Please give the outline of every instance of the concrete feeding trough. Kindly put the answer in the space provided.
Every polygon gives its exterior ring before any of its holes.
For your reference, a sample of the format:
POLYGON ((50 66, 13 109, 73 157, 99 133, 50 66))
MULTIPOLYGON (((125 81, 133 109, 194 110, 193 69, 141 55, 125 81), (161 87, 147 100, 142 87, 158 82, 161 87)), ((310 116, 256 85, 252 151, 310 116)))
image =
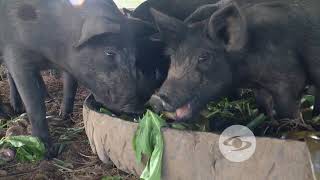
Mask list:
MULTIPOLYGON (((314 179, 310 158, 310 154, 308 149, 306 143, 298 141, 284 140, 268 138, 256 138, 256 150, 252 157, 246 161, 239 163, 231 162, 224 158, 219 149, 219 135, 212 133, 185 131, 164 128, 163 131, 165 146, 163 158, 162 179, 171 180, 236 180, 234 179, 245 180, 276 179, 305 180, 314 179)), ((93 97, 89 95, 84 104, 83 115, 86 132, 93 152, 97 154, 104 163, 110 163, 111 160, 119 169, 131 174, 140 175, 144 169, 143 165, 137 163, 132 145, 132 139, 137 128, 138 124, 97 112, 94 107, 95 102, 93 97)))

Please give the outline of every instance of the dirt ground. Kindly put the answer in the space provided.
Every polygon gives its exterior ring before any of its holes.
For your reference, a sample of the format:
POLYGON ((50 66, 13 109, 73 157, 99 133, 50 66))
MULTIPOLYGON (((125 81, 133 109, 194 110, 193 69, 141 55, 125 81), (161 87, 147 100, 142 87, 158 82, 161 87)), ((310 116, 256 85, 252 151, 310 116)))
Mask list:
MULTIPOLYGON (((8 180, 13 179, 68 179, 101 179, 104 177, 109 177, 114 176, 123 179, 134 180, 138 178, 120 171, 113 165, 106 165, 100 162, 97 156, 93 154, 83 128, 82 113, 82 105, 84 100, 89 93, 84 87, 79 87, 77 94, 73 116, 69 118, 72 122, 72 125, 66 128, 60 127, 53 127, 53 124, 49 120, 51 134, 54 138, 56 142, 64 138, 63 143, 65 146, 61 153, 57 158, 50 161, 44 160, 38 163, 32 164, 28 163, 24 164, 13 161, 4 165, 0 166, 0 179, 4 179, 8 180)), ((49 93, 52 98, 52 100, 46 103, 48 115, 58 116, 62 97, 62 84, 60 79, 57 79, 45 72, 44 79, 48 88, 49 93)), ((0 97, 2 101, 8 103, 9 101, 8 97, 9 89, 7 81, 3 80, 2 82, 0 79, 0 97)))

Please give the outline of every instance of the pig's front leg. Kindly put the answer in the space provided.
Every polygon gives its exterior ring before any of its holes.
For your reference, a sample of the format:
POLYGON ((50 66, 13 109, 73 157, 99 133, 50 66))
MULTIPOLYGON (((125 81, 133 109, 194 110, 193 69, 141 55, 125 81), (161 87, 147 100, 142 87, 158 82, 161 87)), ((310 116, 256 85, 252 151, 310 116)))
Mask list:
POLYGON ((14 81, 18 91, 25 105, 26 110, 32 129, 32 135, 41 139, 44 143, 47 149, 47 156, 50 157, 54 154, 51 151, 52 144, 48 128, 48 124, 46 119, 45 96, 46 92, 39 69, 37 66, 39 63, 43 62, 39 56, 18 46, 7 46, 4 51, 4 60, 12 77, 14 81))

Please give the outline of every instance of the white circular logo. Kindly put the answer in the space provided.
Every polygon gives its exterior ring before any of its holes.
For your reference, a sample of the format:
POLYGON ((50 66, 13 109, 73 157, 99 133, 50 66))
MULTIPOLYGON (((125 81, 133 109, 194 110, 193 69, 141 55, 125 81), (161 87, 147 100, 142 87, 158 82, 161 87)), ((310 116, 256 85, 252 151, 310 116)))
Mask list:
POLYGON ((219 139, 219 148, 224 157, 230 161, 235 162, 242 162, 249 159, 254 153, 256 148, 256 139, 254 135, 250 129, 244 126, 238 125, 233 125, 224 130, 219 139))

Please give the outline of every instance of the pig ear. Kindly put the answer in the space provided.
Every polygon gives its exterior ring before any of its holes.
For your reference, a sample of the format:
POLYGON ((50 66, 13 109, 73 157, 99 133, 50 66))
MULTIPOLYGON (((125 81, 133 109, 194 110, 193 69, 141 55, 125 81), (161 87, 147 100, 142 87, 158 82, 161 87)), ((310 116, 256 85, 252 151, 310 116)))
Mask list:
POLYGON ((112 21, 112 20, 104 18, 105 17, 90 17, 86 19, 82 27, 81 36, 79 40, 75 45, 75 47, 79 47, 85 43, 92 38, 96 36, 108 33, 119 33, 120 31, 120 24, 112 21))
POLYGON ((136 38, 137 37, 148 37, 157 32, 157 30, 155 26, 148 22, 140 20, 141 19, 131 17, 127 19, 128 21, 129 26, 129 30, 133 32, 136 38))
POLYGON ((247 25, 245 17, 243 17, 237 4, 233 3, 232 3, 219 10, 211 16, 209 22, 208 27, 208 31, 209 35, 212 39, 216 39, 217 38, 223 40, 226 44, 226 50, 229 52, 238 52, 242 50, 246 46, 248 33, 247 30, 247 25))
POLYGON ((132 11, 126 8, 122 8, 123 14, 127 17, 129 18, 132 17, 132 11))
POLYGON ((219 6, 218 4, 209 4, 201 6, 198 8, 190 15, 184 20, 185 23, 190 24, 207 19, 216 11, 218 10, 219 6))
POLYGON ((181 40, 183 37, 187 29, 187 26, 181 21, 175 18, 171 17, 168 16, 152 8, 151 7, 150 11, 154 18, 156 24, 160 33, 160 35, 161 39, 167 43, 175 43, 181 40))

